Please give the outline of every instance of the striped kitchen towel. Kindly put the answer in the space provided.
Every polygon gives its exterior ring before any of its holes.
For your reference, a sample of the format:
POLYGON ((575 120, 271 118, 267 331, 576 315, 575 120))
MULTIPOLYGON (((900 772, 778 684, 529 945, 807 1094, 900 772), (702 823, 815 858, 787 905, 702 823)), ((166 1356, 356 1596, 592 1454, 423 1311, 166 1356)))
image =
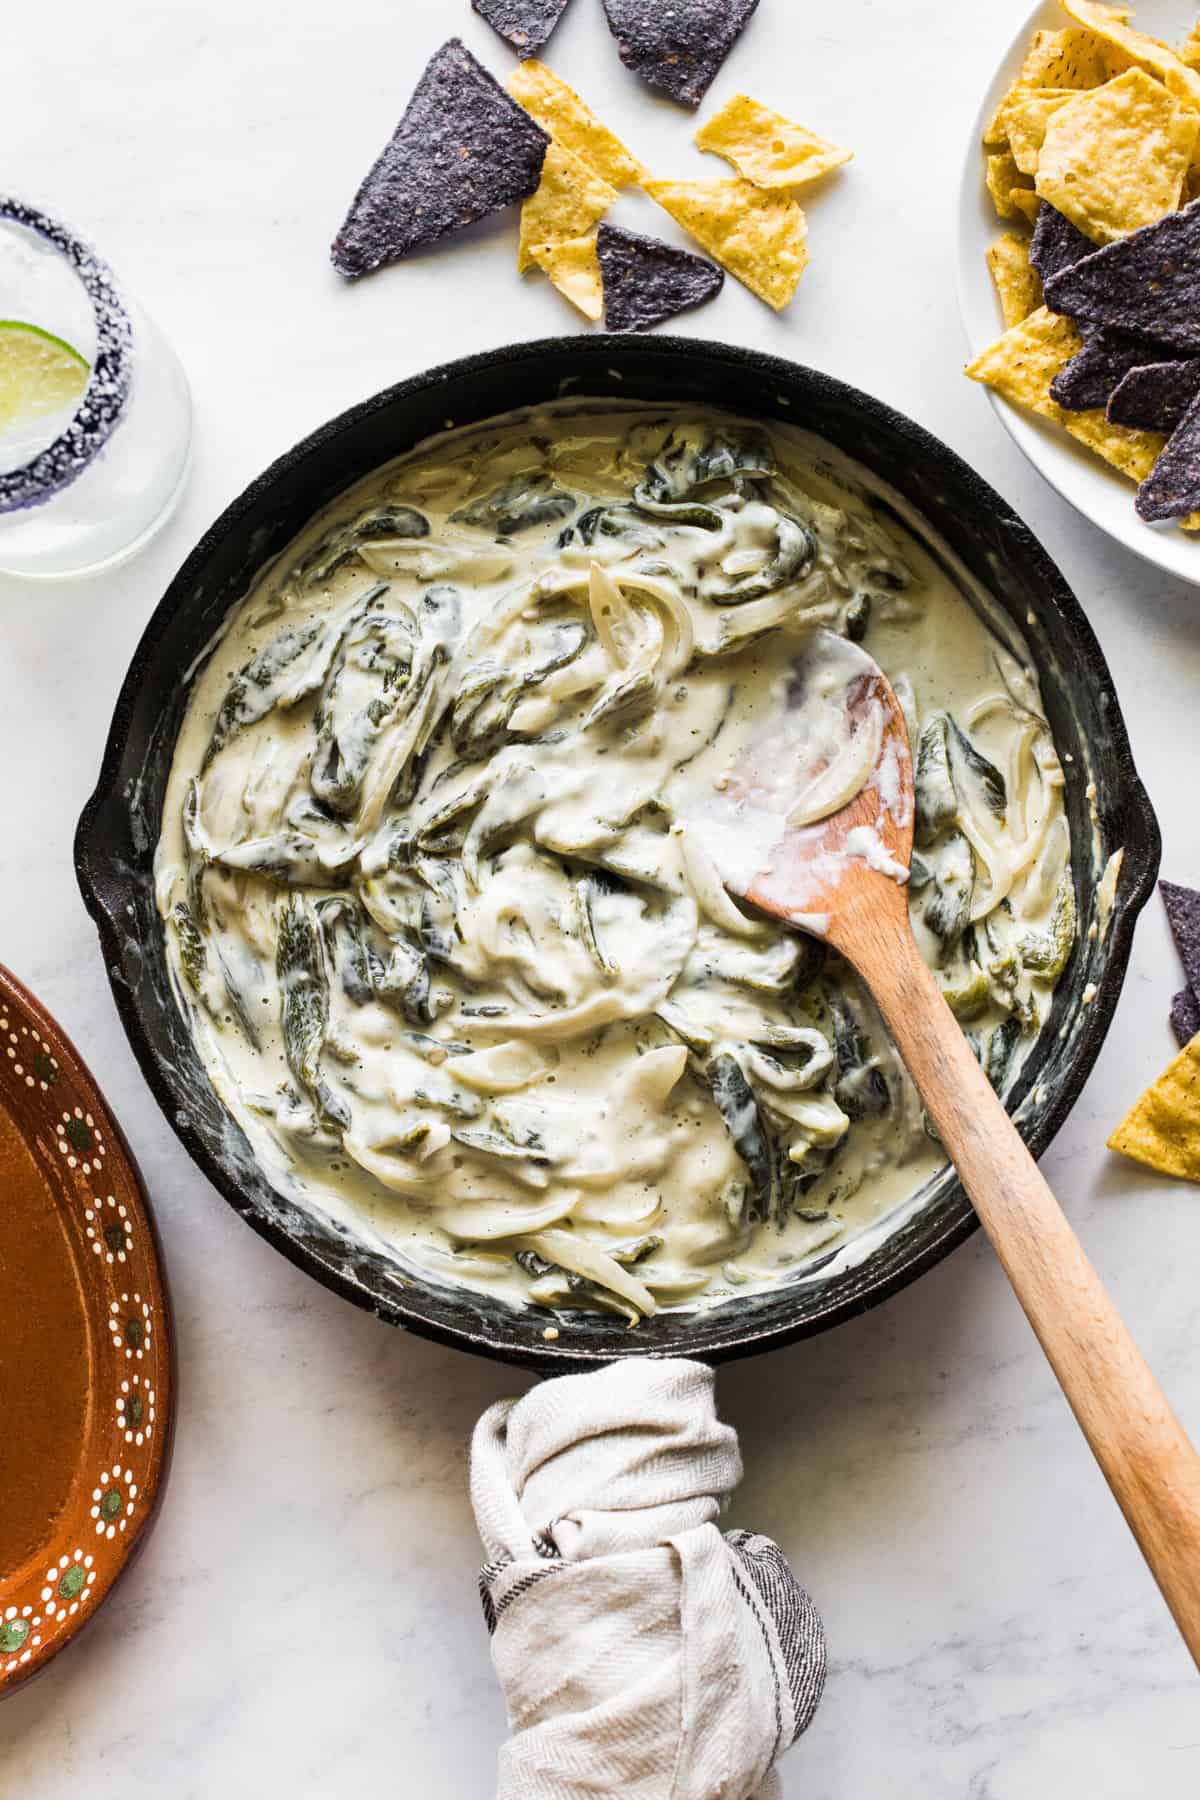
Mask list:
POLYGON ((624 1800, 768 1800, 779 1792, 774 1762, 812 1720, 824 1684, 825 1650, 820 1618, 773 1540, 740 1530, 722 1535, 715 1523, 743 1472, 735 1432, 716 1418, 712 1370, 691 1361, 638 1358, 591 1373, 548 1381, 517 1402, 500 1402, 480 1418, 470 1456, 472 1501, 488 1560, 479 1579, 483 1610, 513 1732, 500 1757, 498 1800, 584 1800, 585 1796, 622 1796, 624 1800))

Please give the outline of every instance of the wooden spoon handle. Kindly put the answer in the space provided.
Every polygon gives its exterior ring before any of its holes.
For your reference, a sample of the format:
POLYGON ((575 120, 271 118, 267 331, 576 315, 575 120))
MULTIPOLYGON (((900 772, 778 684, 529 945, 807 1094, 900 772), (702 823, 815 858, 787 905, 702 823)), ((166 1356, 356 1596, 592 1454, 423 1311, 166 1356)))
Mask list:
POLYGON ((847 950, 867 980, 893 1037, 1045 1353, 1198 1666, 1200 1662, 1200 1460, 1046 1183, 969 1047, 906 925, 866 935, 847 950))

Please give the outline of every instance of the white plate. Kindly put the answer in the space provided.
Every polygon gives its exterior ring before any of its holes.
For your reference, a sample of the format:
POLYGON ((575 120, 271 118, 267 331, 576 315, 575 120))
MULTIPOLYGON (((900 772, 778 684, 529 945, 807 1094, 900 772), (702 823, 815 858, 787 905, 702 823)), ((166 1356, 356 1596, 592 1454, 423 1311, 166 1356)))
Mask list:
MULTIPOLYGON (((1058 427, 1014 407, 990 389, 983 389, 1017 445, 1056 491, 1092 523, 1140 557, 1189 582, 1200 585, 1200 536, 1171 527, 1149 526, 1135 512, 1133 486, 1058 427)), ((987 122, 1016 76, 1030 41, 1036 29, 1058 29, 1070 23, 1055 0, 1047 0, 1033 9, 1000 66, 980 108, 968 147, 961 191, 958 243, 958 285, 960 306, 973 358, 1004 331, 1000 307, 986 262, 986 249, 1006 227, 997 217, 986 187, 982 136, 987 122)), ((1196 19, 1199 0, 1144 0, 1132 24, 1171 43, 1180 42, 1196 19)))

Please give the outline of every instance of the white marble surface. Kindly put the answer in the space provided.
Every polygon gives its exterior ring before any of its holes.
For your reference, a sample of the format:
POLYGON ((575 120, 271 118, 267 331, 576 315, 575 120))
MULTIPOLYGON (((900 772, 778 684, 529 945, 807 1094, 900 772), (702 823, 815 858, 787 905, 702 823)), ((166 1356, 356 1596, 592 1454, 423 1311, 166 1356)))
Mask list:
MULTIPOLYGON (((177 1311, 182 1399, 173 1482, 150 1548, 83 1642, 0 1712, 0 1794, 43 1800, 85 1790, 128 1800, 280 1794, 486 1796, 503 1723, 474 1590, 477 1551, 464 1489, 466 1436, 480 1408, 524 1379, 392 1332, 322 1292, 241 1225, 189 1163, 146 1091, 122 1035, 71 869, 72 824, 92 784, 120 675, 165 581, 204 525, 266 461, 328 415, 392 380, 452 354, 574 326, 554 292, 514 277, 511 219, 347 291, 329 270, 325 246, 360 175, 387 135, 427 54, 457 30, 500 71, 509 54, 461 0, 341 0, 341 4, 60 0, 50 12, 10 6, 0 44, 6 185, 89 228, 181 351, 197 401, 195 475, 179 515, 151 552, 116 576, 76 586, 0 588, 1 955, 55 1011, 96 1068, 139 1156, 162 1227, 177 1311)), ((989 1252, 979 1241, 879 1312, 826 1338, 723 1373, 722 1406, 741 1430, 748 1471, 735 1516, 779 1537, 825 1612, 833 1661, 827 1696, 810 1735, 785 1763, 786 1794, 829 1800, 888 1792, 930 1800, 1122 1800, 1141 1791, 1169 1800, 1200 1792, 1200 1714, 1195 1676, 989 1252)), ((811 207, 813 264, 789 315, 777 320, 736 285, 681 329, 773 349, 854 380, 920 419, 977 465, 1023 513, 1070 576, 1106 645, 1165 832, 1167 873, 1199 881, 1200 593, 1171 583, 1095 536, 1040 483, 959 371, 962 345, 952 290, 954 195, 966 132, 990 68, 1024 15, 1023 0, 766 0, 718 89, 741 85, 857 149, 859 161, 811 207)), ((1166 1009, 1178 972, 1157 903, 1143 922, 1120 1014, 1099 1068, 1045 1167, 1193 1432, 1200 1435, 1200 1356, 1196 1344, 1200 1196, 1107 1157, 1105 1131, 1169 1054, 1166 1009)), ((594 0, 574 0, 552 58, 661 173, 700 171, 688 121, 620 68, 594 0)), ((670 222, 626 200, 621 212, 669 234, 670 222)))

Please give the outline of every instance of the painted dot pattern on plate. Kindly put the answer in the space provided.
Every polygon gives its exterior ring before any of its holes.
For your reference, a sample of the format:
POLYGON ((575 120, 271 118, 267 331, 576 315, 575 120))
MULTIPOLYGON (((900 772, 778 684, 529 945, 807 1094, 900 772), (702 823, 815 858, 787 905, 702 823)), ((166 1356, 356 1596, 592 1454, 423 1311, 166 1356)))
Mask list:
POLYGON ((0 1692, 32 1672, 72 1635, 78 1616, 106 1592, 123 1565, 132 1542, 152 1511, 161 1474, 163 1406, 170 1385, 157 1267, 134 1178, 120 1155, 112 1155, 112 1128, 97 1095, 74 1069, 72 1056, 27 1014, 15 995, 0 990, 0 1099, 58 1170, 53 1188, 63 1193, 68 1225, 105 1294, 106 1352, 94 1374, 101 1423, 97 1442, 107 1445, 109 1460, 91 1471, 90 1498, 80 1517, 88 1543, 64 1535, 80 1527, 59 1525, 60 1543, 48 1538, 36 1566, 0 1576, 0 1692))

